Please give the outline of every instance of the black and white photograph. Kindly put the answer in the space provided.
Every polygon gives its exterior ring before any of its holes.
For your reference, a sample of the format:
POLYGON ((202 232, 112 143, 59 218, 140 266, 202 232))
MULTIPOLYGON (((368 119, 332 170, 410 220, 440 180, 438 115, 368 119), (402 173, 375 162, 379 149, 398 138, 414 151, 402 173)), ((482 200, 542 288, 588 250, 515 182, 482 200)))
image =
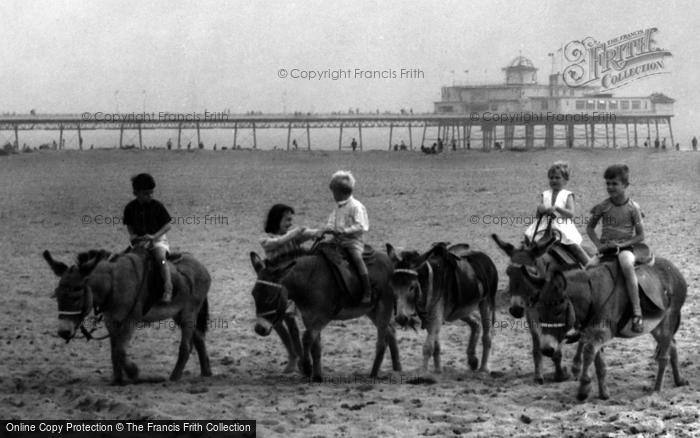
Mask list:
POLYGON ((700 254, 699 51, 694 33, 700 14, 692 0, 490 1, 162 1, 7 0, 0 3, 0 296, 0 436, 515 437, 700 437, 700 254))

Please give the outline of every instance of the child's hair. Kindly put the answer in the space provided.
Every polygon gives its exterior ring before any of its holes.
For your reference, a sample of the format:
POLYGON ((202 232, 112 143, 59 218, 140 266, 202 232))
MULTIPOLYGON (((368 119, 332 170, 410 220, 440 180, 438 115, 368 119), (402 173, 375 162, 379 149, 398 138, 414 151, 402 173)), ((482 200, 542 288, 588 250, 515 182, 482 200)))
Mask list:
POLYGON ((342 193, 348 195, 352 193, 356 182, 353 176, 350 171, 339 170, 333 174, 330 183, 330 190, 338 190, 342 193))
POLYGON ((141 173, 131 178, 132 187, 134 191, 149 190, 153 190, 156 185, 154 179, 150 174, 146 173, 141 173))
POLYGON ((628 185, 629 183, 629 169, 627 165, 621 164, 617 164, 609 166, 605 171, 604 176, 605 180, 619 178, 623 184, 628 185))
POLYGON ((274 204, 270 209, 267 216, 264 229, 266 233, 276 233, 279 231, 280 225, 282 218, 286 212, 290 212, 294 215, 296 213, 292 207, 285 204, 274 204))
POLYGON ((559 171, 561 174, 564 180, 569 181, 570 175, 570 171, 568 163, 564 161, 555 161, 549 169, 547 174, 550 178, 554 172, 559 171))

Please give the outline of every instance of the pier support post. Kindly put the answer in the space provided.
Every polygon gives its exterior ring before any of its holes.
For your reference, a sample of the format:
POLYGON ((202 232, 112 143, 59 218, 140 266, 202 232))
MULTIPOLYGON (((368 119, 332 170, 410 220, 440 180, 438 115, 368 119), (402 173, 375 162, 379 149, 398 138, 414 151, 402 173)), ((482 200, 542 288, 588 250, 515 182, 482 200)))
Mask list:
POLYGON ((307 148, 310 152, 311 149, 310 132, 310 125, 308 121, 306 126, 307 136, 307 148))
POLYGON ((342 149, 343 128, 343 123, 341 121, 339 129, 339 149, 337 150, 341 151, 342 149))

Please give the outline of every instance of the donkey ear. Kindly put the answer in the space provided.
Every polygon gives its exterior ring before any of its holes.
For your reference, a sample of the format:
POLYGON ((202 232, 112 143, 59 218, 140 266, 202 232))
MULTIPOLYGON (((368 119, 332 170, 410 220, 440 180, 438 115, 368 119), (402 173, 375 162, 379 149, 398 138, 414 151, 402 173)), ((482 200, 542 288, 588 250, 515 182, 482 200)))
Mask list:
POLYGON ((264 268, 264 264, 262 260, 258 254, 252 251, 250 253, 250 259, 253 266, 256 272, 257 273, 258 273, 264 268))
POLYGON ((48 250, 43 251, 43 257, 47 262, 51 268, 54 273, 59 277, 63 275, 68 268, 66 264, 54 260, 48 250))
POLYGON ((507 255, 510 257, 512 256, 514 250, 514 246, 512 244, 502 241, 497 234, 492 234, 491 236, 492 238, 495 242, 505 253, 507 255))
POLYGON ((401 261, 401 259, 396 252, 394 248, 390 243, 386 243, 386 250, 389 257, 393 263, 396 263, 401 261))

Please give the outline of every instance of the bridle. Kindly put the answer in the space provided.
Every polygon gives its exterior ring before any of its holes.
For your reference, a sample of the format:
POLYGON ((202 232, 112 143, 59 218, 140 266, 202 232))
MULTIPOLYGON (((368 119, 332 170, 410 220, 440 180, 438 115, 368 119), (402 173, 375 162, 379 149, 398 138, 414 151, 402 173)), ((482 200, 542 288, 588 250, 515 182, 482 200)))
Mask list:
POLYGON ((263 312, 255 314, 258 317, 262 317, 268 320, 267 316, 274 315, 274 319, 270 321, 274 325, 281 320, 284 314, 283 303, 281 299, 283 286, 281 284, 264 280, 258 280, 254 283, 257 285, 261 285, 272 288, 276 290, 276 295, 274 299, 277 303, 276 308, 263 312))

